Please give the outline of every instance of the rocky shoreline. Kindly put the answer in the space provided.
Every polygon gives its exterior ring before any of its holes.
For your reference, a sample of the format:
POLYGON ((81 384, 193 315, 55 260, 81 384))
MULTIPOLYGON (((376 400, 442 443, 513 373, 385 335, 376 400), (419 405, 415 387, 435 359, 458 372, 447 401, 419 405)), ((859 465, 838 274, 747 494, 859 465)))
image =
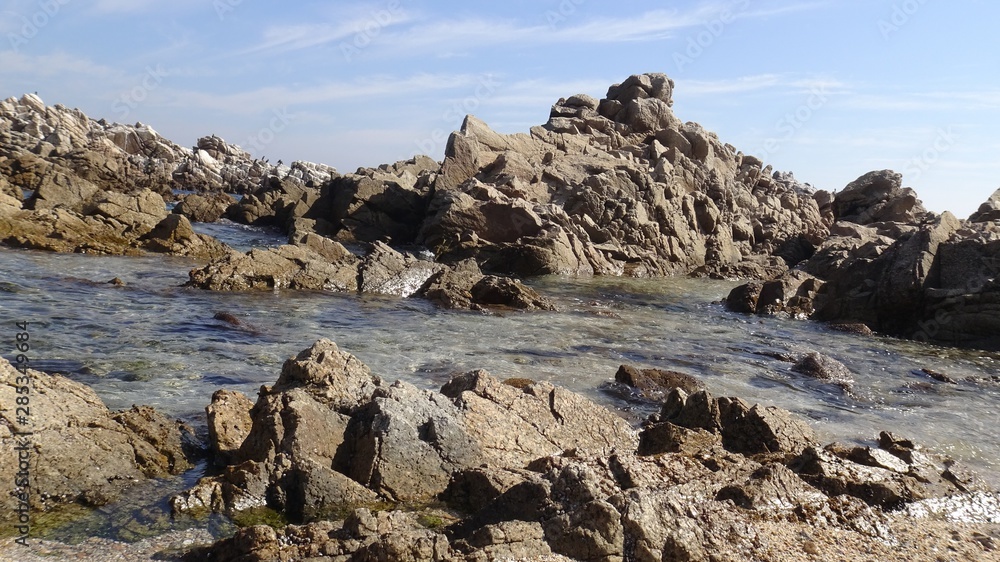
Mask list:
MULTIPOLYGON (((143 478, 186 469, 194 459, 210 455, 217 469, 171 501, 174 512, 203 516, 212 511, 232 516, 270 512, 291 526, 249 526, 209 546, 198 533, 173 534, 163 539, 178 549, 158 555, 189 560, 593 560, 879 560, 898 552, 913 560, 937 560, 944 554, 982 560, 995 555, 1000 533, 1000 497, 959 463, 925 450, 901 436, 885 431, 868 445, 819 444, 809 424, 786 411, 695 390, 692 394, 667 383, 661 411, 636 428, 613 412, 565 389, 525 379, 501 380, 482 370, 461 374, 433 393, 402 382, 388 383, 331 341, 321 340, 285 363, 274 385, 262 388, 256 402, 236 392, 218 390, 206 410, 210 444, 197 443, 187 428, 145 407, 110 413, 86 387, 59 376, 31 372, 48 425, 34 428, 32 486, 36 514, 74 504, 101 506, 143 478)), ((0 399, 13 398, 15 369, 0 363, 0 399)), ((9 543, 6 552, 72 551, 72 547, 40 542, 29 549, 9 543)), ((0 459, 0 478, 13 480, 16 467, 0 459)), ((156 541, 130 547, 104 541, 104 548, 140 551, 156 541)), ((7 434, 19 427, 5 410, 1 427, 7 434)))
MULTIPOLYGON (((868 172, 835 194, 810 187, 673 115, 673 82, 663 74, 642 74, 612 86, 603 100, 580 94, 556 101, 548 121, 524 134, 499 134, 471 115, 451 137, 442 162, 425 156, 346 174, 311 162, 273 167, 212 135, 185 150, 143 125, 109 124, 29 95, 0 102, 0 243, 13 248, 116 255, 161 254, 193 258, 187 286, 212 291, 313 290, 423 298, 447 308, 478 311, 553 310, 553 303, 518 279, 544 274, 652 277, 683 275, 751 279, 726 298, 729 309, 748 314, 776 314, 835 323, 845 330, 990 350, 1000 347, 1000 190, 967 220, 927 211, 895 171, 868 172), (241 252, 196 231, 193 223, 223 220, 280 228, 288 244, 241 252)), ((33 371, 33 404, 46 424, 32 428, 32 508, 38 513, 108 505, 140 481, 185 471, 208 458, 211 473, 169 502, 177 516, 269 520, 214 542, 195 530, 131 546, 94 540, 91 559, 280 560, 880 560, 998 559, 1000 498, 959 463, 924 450, 891 427, 864 445, 817 443, 809 423, 782 409, 709 394, 704 382, 684 374, 622 366, 615 378, 661 408, 638 427, 580 395, 548 383, 475 371, 460 374, 435 391, 383 379, 332 341, 320 340, 285 363, 277 380, 253 398, 220 388, 206 408, 207 437, 145 405, 112 413, 90 388, 67 378, 33 371)), ((832 359, 812 353, 791 368, 850 390, 850 371, 832 359)), ((47 555, 88 556, 67 546, 36 542, 28 551, 8 540, 0 548, 24 561, 47 555)), ((0 360, 0 402, 14 403, 18 372, 0 360)), ((10 410, 1 410, 0 443, 13 449, 20 426, 10 410)), ((2 456, 0 479, 14 481, 16 455, 2 456)), ((14 514, 18 498, 0 493, 0 509, 14 514)))

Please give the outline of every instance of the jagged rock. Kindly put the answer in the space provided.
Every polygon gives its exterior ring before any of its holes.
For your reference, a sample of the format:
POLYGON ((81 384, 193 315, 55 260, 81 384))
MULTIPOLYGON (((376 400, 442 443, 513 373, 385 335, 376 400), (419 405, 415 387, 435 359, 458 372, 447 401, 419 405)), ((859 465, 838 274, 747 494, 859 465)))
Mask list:
POLYGON ((989 199, 980 206, 976 212, 969 217, 969 222, 981 223, 1000 220, 1000 188, 991 195, 989 199))
POLYGON ((420 390, 406 383, 398 382, 389 387, 377 390, 372 400, 353 415, 344 435, 344 444, 338 452, 335 467, 355 480, 394 501, 427 501, 446 489, 452 474, 461 469, 478 465, 485 460, 481 446, 467 432, 460 409, 444 395, 420 390))
POLYGON ((221 562, 269 562, 275 560, 310 560, 323 558, 361 562, 456 562, 461 559, 454 556, 446 537, 422 526, 414 514, 401 511, 386 511, 374 512, 363 508, 355 510, 344 522, 319 522, 303 526, 291 526, 278 530, 265 526, 256 526, 242 529, 233 536, 208 547, 194 549, 185 554, 184 561, 214 560, 221 562))
POLYGON ((644 276, 695 272, 722 275, 737 271, 761 271, 759 259, 792 241, 817 246, 824 239, 829 221, 821 215, 812 191, 787 175, 771 175, 759 160, 741 154, 695 124, 681 124, 670 110, 671 81, 663 75, 638 75, 611 89, 596 111, 588 99, 578 96, 555 104, 549 124, 533 128, 530 135, 499 135, 470 115, 459 132, 452 135, 419 241, 429 246, 443 262, 476 257, 485 270, 522 275, 589 273, 644 276))
POLYGON ((252 426, 252 419, 249 414, 254 404, 247 396, 239 392, 221 389, 213 392, 211 404, 206 409, 210 450, 217 464, 225 465, 232 464, 236 453, 248 435, 252 426))
POLYGON ((554 305, 548 300, 516 279, 489 275, 483 277, 473 285, 469 291, 473 302, 478 305, 487 307, 496 306, 502 306, 511 308, 531 310, 555 310, 554 305))
POLYGON ((738 312, 764 314, 786 313, 798 317, 808 317, 813 313, 815 300, 823 285, 822 281, 809 274, 799 270, 791 270, 774 279, 764 282, 755 281, 734 288, 727 297, 726 304, 729 309, 738 312))
POLYGON ((444 266, 416 258, 412 255, 400 253, 382 242, 376 242, 359 267, 360 283, 358 289, 364 293, 391 295, 402 297, 408 297, 417 293, 431 277, 442 270, 444 266))
POLYGON ((836 219, 848 221, 863 225, 881 222, 916 223, 921 221, 927 213, 918 199, 915 192, 909 188, 902 188, 902 175, 891 170, 882 170, 867 173, 849 184, 835 196, 833 205, 836 219))
MULTIPOLYGON (((13 483, 18 472, 18 456, 13 453, 25 444, 31 467, 28 475, 32 498, 31 511, 47 511, 64 504, 80 503, 98 507, 113 501, 122 491, 142 479, 180 473, 192 466, 200 451, 192 430, 179 422, 167 418, 149 407, 139 407, 116 413, 109 411, 90 388, 61 376, 29 370, 26 375, 30 380, 31 412, 44 412, 44 416, 32 415, 30 428, 17 420, 13 406, 0 412, 0 446, 11 453, 0 458, 0 473, 5 481, 13 483), (31 437, 19 437, 15 432, 30 429, 31 437)), ((0 359, 0 399, 6 404, 15 404, 16 389, 24 386, 22 374, 4 359, 0 359)), ((0 505, 10 514, 17 508, 17 498, 11 494, 0 494, 0 505)))
POLYGON ((454 399, 463 414, 464 425, 483 451, 483 455, 498 466, 521 467, 536 458, 568 449, 578 449, 600 454, 610 454, 616 450, 632 451, 638 446, 636 432, 621 418, 581 396, 546 383, 533 383, 521 388, 505 384, 483 371, 474 371, 455 378, 442 388, 442 393, 454 399))
POLYGON ((689 396, 676 388, 667 398, 659 416, 662 421, 693 430, 703 430, 721 435, 723 446, 730 451, 745 454, 772 453, 797 453, 814 442, 813 433, 809 426, 791 416, 787 411, 758 405, 751 406, 739 398, 714 398, 704 389, 689 396))
POLYGON ((657 369, 640 369, 627 365, 621 365, 615 375, 615 380, 640 391, 647 399, 662 400, 665 395, 675 388, 679 388, 690 394, 704 389, 704 384, 696 378, 690 375, 673 371, 657 369))
POLYGON ((121 225, 127 231, 149 231, 167 216, 166 206, 161 196, 147 189, 131 194, 125 194, 114 192, 106 192, 99 194, 88 200, 84 206, 83 213, 89 215, 99 216, 121 225))
POLYGON ((314 520, 345 506, 376 502, 379 496, 332 468, 351 415, 373 396, 383 383, 366 366, 328 340, 321 340, 284 363, 280 377, 272 388, 263 388, 250 413, 252 425, 238 450, 229 454, 234 465, 217 477, 203 479, 192 489, 171 499, 175 512, 207 510, 229 513, 266 505, 285 512, 294 521, 314 520))
POLYGON ((224 244, 209 236, 196 233, 185 215, 169 214, 151 230, 139 239, 145 249, 156 252, 201 258, 208 260, 227 255, 231 250, 224 244))
POLYGON ((214 193, 209 195, 191 194, 183 197, 174 208, 173 212, 186 216, 190 220, 196 222, 216 222, 225 215, 229 207, 237 203, 236 199, 226 193, 214 193))

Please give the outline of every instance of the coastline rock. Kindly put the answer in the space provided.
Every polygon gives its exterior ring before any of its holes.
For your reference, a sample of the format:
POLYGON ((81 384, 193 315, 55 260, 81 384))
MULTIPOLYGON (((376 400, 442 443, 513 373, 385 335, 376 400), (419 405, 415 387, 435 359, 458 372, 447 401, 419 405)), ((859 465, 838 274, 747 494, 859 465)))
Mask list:
MULTIPOLYGON (((121 412, 110 412, 90 388, 62 377, 29 370, 26 376, 30 379, 31 409, 30 426, 18 422, 13 408, 0 411, 0 442, 4 451, 16 451, 15 446, 27 445, 32 511, 47 511, 66 504, 79 503, 90 506, 101 506, 113 501, 127 488, 140 480, 179 473, 191 467, 202 452, 192 429, 147 407, 137 407, 121 412), (17 436, 15 431, 31 431, 30 437, 17 436)), ((0 359, 0 399, 6 404, 14 404, 23 375, 4 359, 0 359)), ((18 456, 11 454, 0 457, 0 473, 5 481, 14 482, 18 467, 18 456)), ((0 504, 8 514, 14 514, 18 504, 13 493, 0 494, 0 504)))
POLYGON ((239 392, 222 389, 213 392, 211 404, 206 407, 206 413, 210 451, 214 460, 217 464, 224 465, 234 464, 236 453, 249 434, 253 421, 249 413, 255 404, 247 396, 239 392))
POLYGON ((838 360, 816 352, 810 352, 797 361, 791 368, 794 371, 818 380, 830 382, 849 390, 854 383, 854 377, 850 369, 838 360))
POLYGON ((244 254, 233 251, 201 268, 191 270, 187 285, 215 291, 233 291, 291 289, 346 291, 357 290, 360 260, 344 249, 340 260, 333 263, 308 247, 299 245, 283 245, 276 248, 262 249, 255 248, 244 254))
POLYGON ((976 212, 969 217, 969 222, 978 223, 982 223, 1000 220, 1000 188, 991 195, 989 199, 980 206, 976 212))
POLYGON ((911 188, 902 188, 902 175, 891 170, 881 170, 867 173, 849 184, 835 196, 833 204, 834 214, 837 220, 847 221, 862 225, 885 222, 912 224, 921 222, 927 213, 911 188))
POLYGON ((231 251, 228 246, 209 236, 196 233, 186 217, 178 214, 169 214, 148 232, 139 238, 143 248, 155 252, 181 256, 186 256, 209 260, 225 256, 231 251))
POLYGON ((655 369, 640 369, 627 365, 621 365, 615 375, 615 380, 639 391, 648 399, 661 400, 674 388, 678 388, 689 394, 691 394, 704 389, 704 384, 696 378, 690 375, 674 371, 655 369))
POLYGON ((774 560, 775 547, 787 559, 788 548, 800 548, 801 533, 828 533, 875 546, 892 538, 887 511, 926 497, 941 497, 974 489, 958 466, 923 453, 909 441, 883 432, 877 446, 819 448, 809 427, 787 411, 700 392, 671 391, 657 422, 647 426, 640 437, 621 417, 576 395, 545 383, 505 384, 481 370, 458 376, 436 393, 398 382, 387 387, 354 358, 323 340, 285 364, 277 385, 263 391, 252 413, 254 427, 234 461, 240 462, 173 500, 181 511, 197 504, 231 512, 267 505, 308 524, 276 530, 265 527, 243 528, 234 537, 189 552, 186 559, 255 560, 321 556, 355 560, 489 560, 510 556, 599 561, 721 558, 774 560), (384 501, 385 511, 372 512, 367 506, 384 501), (451 512, 426 505, 443 500, 451 512))
POLYGON ((193 194, 184 196, 173 209, 173 213, 180 214, 195 222, 215 222, 226 215, 228 208, 237 203, 236 199, 226 193, 212 193, 207 195, 193 194))

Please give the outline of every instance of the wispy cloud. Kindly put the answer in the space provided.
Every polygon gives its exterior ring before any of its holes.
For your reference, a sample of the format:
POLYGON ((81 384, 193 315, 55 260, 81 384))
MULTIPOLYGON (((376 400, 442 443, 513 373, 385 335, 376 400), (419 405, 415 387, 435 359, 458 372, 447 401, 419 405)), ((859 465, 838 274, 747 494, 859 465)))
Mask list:
POLYGON ((362 77, 348 82, 328 82, 305 88, 298 88, 287 86, 275 86, 246 91, 224 94, 195 91, 174 91, 172 104, 181 107, 196 107, 242 114, 250 114, 279 107, 395 97, 403 92, 412 97, 452 90, 462 91, 474 89, 482 77, 469 74, 419 74, 402 78, 387 75, 362 77))
MULTIPOLYGON (((471 49, 501 45, 574 44, 592 44, 654 41, 670 38, 682 30, 704 26, 728 6, 742 4, 738 1, 726 3, 702 3, 690 10, 666 9, 653 10, 627 17, 591 19, 561 27, 482 18, 469 18, 445 20, 420 17, 404 12, 397 13, 388 24, 382 26, 372 44, 392 49, 393 53, 422 54, 429 50, 439 51, 453 56, 457 53, 466 53, 471 49)), ((283 52, 343 41, 354 36, 371 23, 371 16, 360 15, 349 21, 334 24, 322 23, 273 26, 264 30, 259 44, 239 52, 243 54, 266 51, 283 52)), ((762 18, 823 6, 823 1, 739 12, 732 17, 744 19, 762 18)))

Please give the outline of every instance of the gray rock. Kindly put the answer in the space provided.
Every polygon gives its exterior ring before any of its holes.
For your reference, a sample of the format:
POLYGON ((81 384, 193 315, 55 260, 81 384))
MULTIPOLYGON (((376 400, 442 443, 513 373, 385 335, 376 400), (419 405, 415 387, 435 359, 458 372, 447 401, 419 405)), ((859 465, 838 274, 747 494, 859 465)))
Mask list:
POLYGON ((254 404, 247 396, 239 392, 220 389, 213 393, 211 404, 206 409, 209 437, 209 443, 212 454, 218 464, 224 465, 233 464, 237 452, 249 433, 252 425, 250 411, 254 404))
POLYGON ((226 193, 215 193, 206 195, 192 194, 183 197, 174 208, 173 212, 186 216, 190 220, 196 222, 215 222, 226 215, 228 208, 237 203, 236 199, 226 193))
MULTIPOLYGON (((27 428, 17 422, 14 407, 0 411, 0 442, 4 451, 12 451, 26 442, 31 464, 28 479, 32 494, 31 510, 48 511, 64 505, 76 503, 92 506, 101 506, 113 501, 127 488, 143 479, 180 473, 191 467, 201 452, 192 429, 145 406, 117 413, 110 412, 90 388, 60 376, 29 370, 27 374, 31 381, 31 410, 45 415, 32 415, 31 438, 18 437, 13 432, 27 428)), ((0 399, 6 404, 15 404, 20 373, 6 360, 0 359, 0 399)), ((0 477, 13 484, 19 471, 17 455, 10 454, 0 457, 0 477)), ((12 494, 1 494, 0 505, 9 513, 14 513, 18 503, 12 494)))

